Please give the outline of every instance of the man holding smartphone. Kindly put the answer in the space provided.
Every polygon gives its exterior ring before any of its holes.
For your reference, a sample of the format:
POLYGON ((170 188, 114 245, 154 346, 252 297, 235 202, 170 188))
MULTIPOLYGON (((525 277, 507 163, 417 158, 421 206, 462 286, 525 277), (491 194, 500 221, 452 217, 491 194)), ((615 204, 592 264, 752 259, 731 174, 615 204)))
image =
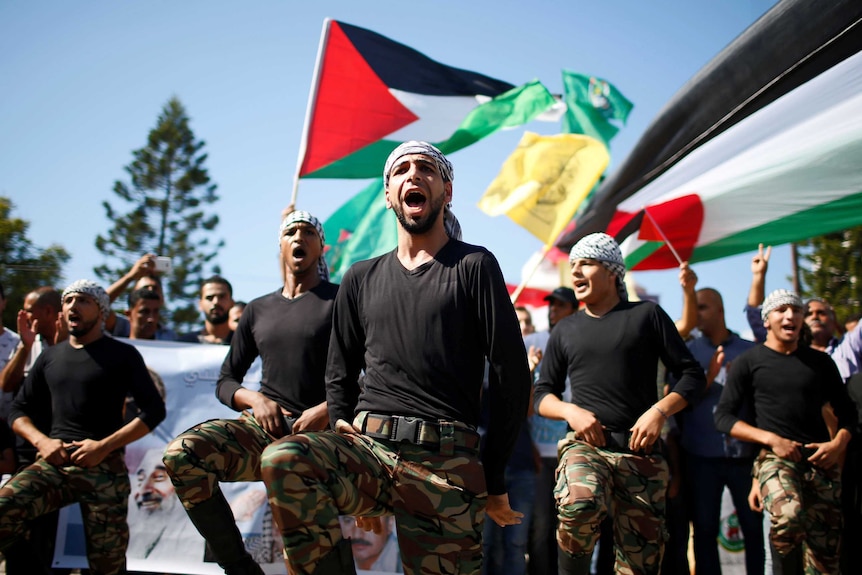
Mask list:
MULTIPOLYGON (((129 283, 134 280, 133 292, 144 288, 159 295, 160 307, 166 309, 163 287, 161 278, 162 274, 169 273, 172 269, 171 258, 164 256, 157 256, 148 252, 140 258, 125 275, 106 289, 111 302, 115 301, 126 288, 129 283)), ((105 325, 107 332, 116 337, 132 337, 132 328, 130 320, 126 315, 115 313, 111 311, 105 325)), ((151 339, 166 341, 176 341, 178 336, 173 330, 165 326, 159 317, 154 335, 151 339)), ((130 297, 127 314, 133 313, 133 307, 130 297)))

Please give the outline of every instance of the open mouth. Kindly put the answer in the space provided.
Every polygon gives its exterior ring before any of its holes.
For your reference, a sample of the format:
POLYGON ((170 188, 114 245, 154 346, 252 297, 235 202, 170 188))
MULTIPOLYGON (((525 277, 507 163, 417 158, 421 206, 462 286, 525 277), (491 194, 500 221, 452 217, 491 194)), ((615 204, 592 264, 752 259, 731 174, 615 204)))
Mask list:
POLYGON ((421 193, 417 191, 412 191, 407 193, 404 199, 407 206, 413 208, 421 207, 425 205, 426 200, 425 196, 421 193))
POLYGON ((148 510, 153 510, 161 508, 162 498, 157 495, 150 493, 146 493, 138 498, 137 504, 139 509, 148 510))
POLYGON ((297 247, 293 249, 292 254, 294 258, 303 258, 307 255, 305 250, 301 247, 297 247))

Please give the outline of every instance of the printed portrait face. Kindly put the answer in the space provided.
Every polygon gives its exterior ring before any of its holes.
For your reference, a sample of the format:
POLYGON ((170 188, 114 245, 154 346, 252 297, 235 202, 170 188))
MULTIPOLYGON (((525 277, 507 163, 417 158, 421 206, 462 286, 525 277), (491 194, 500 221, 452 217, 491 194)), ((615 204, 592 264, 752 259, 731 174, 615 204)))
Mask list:
POLYGON ((383 532, 378 534, 357 527, 353 517, 341 516, 339 518, 344 537, 351 540, 353 555, 356 565, 361 569, 369 569, 379 557, 387 542, 393 527, 393 517, 383 517, 383 532))
POLYGON ((152 449, 147 451, 136 472, 136 479, 133 483, 133 496, 135 504, 139 511, 154 513, 162 511, 168 512, 175 506, 179 504, 175 491, 162 461, 162 449, 152 449))

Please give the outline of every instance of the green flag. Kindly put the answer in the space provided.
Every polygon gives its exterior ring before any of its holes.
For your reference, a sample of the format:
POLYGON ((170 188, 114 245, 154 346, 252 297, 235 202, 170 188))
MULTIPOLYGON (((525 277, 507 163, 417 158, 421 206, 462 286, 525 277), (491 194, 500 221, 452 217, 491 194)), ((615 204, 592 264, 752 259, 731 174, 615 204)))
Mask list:
POLYGON ((355 262, 381 255, 395 248, 397 244, 397 220, 394 215, 389 213, 385 206, 384 186, 382 178, 377 178, 367 187, 342 206, 328 219, 323 223, 325 234, 331 244, 325 255, 332 282, 339 283, 347 269, 355 262))
POLYGON ((564 131, 570 133, 581 133, 603 141, 609 148, 609 142, 620 129, 609 121, 613 118, 624 123, 634 105, 612 85, 603 79, 579 74, 563 70, 563 80, 567 109, 563 122, 564 131))

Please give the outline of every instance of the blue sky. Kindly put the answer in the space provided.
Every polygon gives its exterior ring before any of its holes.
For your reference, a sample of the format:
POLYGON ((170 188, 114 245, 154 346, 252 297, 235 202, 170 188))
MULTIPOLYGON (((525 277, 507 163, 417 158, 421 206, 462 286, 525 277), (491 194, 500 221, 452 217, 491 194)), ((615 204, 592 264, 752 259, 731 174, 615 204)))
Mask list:
MULTIPOLYGON (((221 218, 218 235, 227 241, 217 260, 239 299, 251 299, 279 286, 276 242, 279 212, 289 201, 310 84, 323 20, 330 17, 375 31, 410 46, 439 61, 518 84, 537 78, 556 94, 562 90, 561 68, 602 77, 616 85, 635 105, 627 125, 611 143, 611 170, 618 166, 660 109, 693 74, 775 3, 771 0, 557 1, 439 1, 430 3, 337 1, 295 2, 268 0, 241 3, 218 0, 48 2, 0 2, 0 193, 15 202, 14 215, 31 221, 29 236, 40 247, 59 242, 72 253, 65 281, 91 276, 103 259, 93 246, 96 235, 109 229, 101 204, 106 200, 119 207, 111 190, 115 180, 123 178, 133 150, 143 147, 161 109, 171 96, 178 96, 187 108, 195 135, 207 143, 209 171, 221 198, 214 208, 221 218)), ((497 255, 508 283, 519 283, 521 268, 541 243, 505 217, 489 218, 475 205, 525 130, 502 132, 451 156, 456 171, 453 206, 469 242, 484 245, 497 255)), ((696 266, 701 286, 714 286, 724 294, 731 328, 746 330, 741 310, 748 288, 750 254, 696 266)), ((297 205, 324 219, 367 184, 363 180, 302 180, 297 205)), ((637 282, 656 294, 673 318, 679 314, 681 298, 674 271, 636 273, 637 282)), ((789 248, 774 249, 768 289, 788 286, 789 248)), ((557 124, 533 122, 525 129, 548 134, 561 131, 557 124)))

